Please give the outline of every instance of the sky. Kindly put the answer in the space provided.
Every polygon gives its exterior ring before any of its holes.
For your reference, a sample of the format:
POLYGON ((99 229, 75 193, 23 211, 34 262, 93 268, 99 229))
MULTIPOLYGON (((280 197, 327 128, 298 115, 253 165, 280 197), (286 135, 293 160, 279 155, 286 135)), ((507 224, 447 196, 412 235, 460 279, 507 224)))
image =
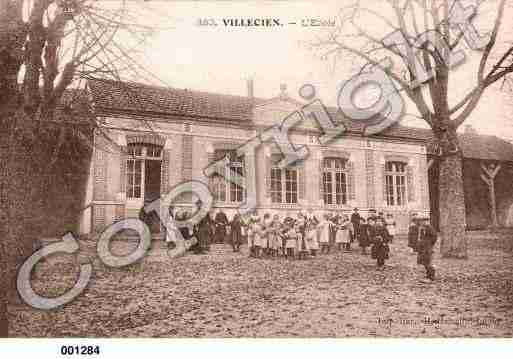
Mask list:
MULTIPOLYGON (((279 94, 281 84, 286 84, 288 93, 292 97, 298 98, 298 90, 304 83, 315 85, 317 96, 328 106, 335 106, 339 88, 343 82, 354 76, 357 70, 349 59, 341 58, 336 65, 313 52, 309 46, 314 40, 326 37, 329 27, 304 27, 300 24, 303 19, 334 20, 345 0, 291 1, 161 1, 151 0, 149 6, 154 15, 145 17, 146 23, 162 27, 145 47, 141 64, 153 75, 137 80, 172 87, 239 95, 247 95, 246 78, 253 78, 255 97, 271 98, 279 94), (232 18, 278 18, 284 26, 268 28, 262 27, 224 27, 222 20, 232 18), (219 26, 198 26, 199 19, 214 19, 219 26), (296 26, 287 24, 296 21, 296 26)), ((478 107, 466 123, 472 125, 479 133, 490 134, 513 140, 513 97, 510 91, 500 91, 497 86, 486 93, 478 107)), ((450 87, 451 99, 454 103, 475 85, 475 76, 480 54, 466 47, 466 61, 452 72, 453 80, 450 87)), ((378 23, 369 22, 361 24, 375 33, 377 37, 387 35, 378 23)), ((367 0, 372 8, 387 15, 383 0, 367 0)), ((411 126, 422 126, 423 122, 406 115, 401 124, 411 126)), ((490 0, 492 7, 478 20, 486 24, 493 13, 495 0, 490 0)), ((510 12, 506 17, 502 28, 512 29, 510 12)), ((513 38, 507 29, 501 41, 513 38)))

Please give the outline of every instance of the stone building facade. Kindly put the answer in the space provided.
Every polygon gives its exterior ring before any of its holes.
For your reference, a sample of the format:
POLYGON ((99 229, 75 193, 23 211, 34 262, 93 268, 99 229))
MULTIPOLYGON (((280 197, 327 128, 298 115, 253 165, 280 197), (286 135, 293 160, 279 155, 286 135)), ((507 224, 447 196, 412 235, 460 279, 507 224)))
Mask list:
MULTIPOLYGON (((279 96, 266 100, 253 98, 202 93, 184 90, 161 89, 135 84, 120 84, 104 81, 93 81, 88 85, 101 128, 96 131, 94 151, 87 188, 86 207, 81 219, 80 232, 87 233, 99 231, 119 219, 137 216, 145 202, 163 196, 175 185, 191 179, 202 181, 209 186, 215 198, 214 207, 223 209, 230 217, 245 199, 244 190, 219 178, 207 178, 203 170, 214 160, 223 157, 270 126, 275 125, 302 106, 282 92, 279 96)), ((274 165, 280 157, 276 144, 270 142, 260 146, 255 155, 256 171, 257 211, 285 215, 309 208, 317 212, 330 211, 349 213, 356 206, 364 216, 371 208, 394 215, 400 232, 406 232, 409 217, 412 212, 429 214, 428 164, 426 139, 413 129, 397 127, 377 136, 362 137, 363 128, 354 123, 345 122, 348 131, 327 146, 320 145, 318 139, 320 132, 315 123, 304 121, 289 132, 289 141, 296 145, 307 145, 309 150, 308 158, 288 169, 279 169, 274 165)), ((230 165, 243 173, 245 166, 242 160, 234 158, 230 165)), ((329 109, 335 121, 344 121, 335 110, 329 109)), ((190 198, 174 204, 178 206, 191 206, 190 198)))
MULTIPOLYGON (((283 92, 277 97, 265 100, 261 99, 194 92, 185 90, 160 89, 137 84, 119 84, 103 81, 91 81, 89 88, 101 128, 96 131, 94 151, 87 188, 86 209, 81 219, 80 232, 87 233, 99 231, 120 218, 136 217, 145 202, 163 196, 175 185, 191 179, 201 181, 208 185, 214 195, 216 208, 223 208, 230 218, 245 199, 245 193, 240 187, 215 177, 207 178, 203 170, 214 160, 223 157, 270 126, 277 124, 302 106, 283 92)), ((279 169, 275 164, 281 157, 276 145, 270 142, 259 147, 255 154, 256 172, 257 209, 259 213, 269 212, 284 215, 309 208, 317 212, 330 211, 349 213, 356 206, 364 216, 370 208, 394 214, 400 232, 406 232, 409 217, 412 212, 429 213, 429 200, 426 141, 412 129, 398 128, 377 136, 363 138, 361 126, 346 121, 347 132, 324 147, 318 143, 319 130, 314 123, 304 121, 289 132, 289 141, 298 146, 307 144, 309 151, 308 158, 288 169, 279 169)), ((245 162, 232 156, 231 168, 244 173, 245 162)), ((178 201, 175 206, 191 206, 191 198, 178 201)), ((335 110, 329 109, 335 121, 343 121, 335 110)))

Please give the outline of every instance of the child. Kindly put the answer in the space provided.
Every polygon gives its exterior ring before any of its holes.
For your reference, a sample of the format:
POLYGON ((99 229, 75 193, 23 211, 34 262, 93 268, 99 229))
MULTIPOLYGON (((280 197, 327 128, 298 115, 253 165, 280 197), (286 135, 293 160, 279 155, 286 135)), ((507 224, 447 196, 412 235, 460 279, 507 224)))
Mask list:
POLYGON ((392 242, 396 233, 396 223, 391 213, 387 213, 385 223, 386 223, 386 227, 390 236, 390 242, 392 242))
POLYGON ((288 224, 291 219, 292 218, 286 217, 280 225, 280 227, 278 233, 278 237, 281 244, 280 249, 281 247, 281 255, 286 258, 286 250, 287 238, 286 234, 288 230, 288 224))
POLYGON ((432 264, 433 248, 437 240, 437 236, 436 232, 429 223, 429 218, 419 218, 419 240, 417 244, 417 264, 424 266, 426 271, 426 277, 431 281, 435 281, 435 269, 432 264))
POLYGON ((370 245, 369 238, 369 227, 364 218, 360 218, 360 224, 358 228, 358 237, 359 245, 362 249, 362 254, 367 256, 367 252, 366 248, 370 245))
POLYGON ((408 247, 412 248, 413 251, 412 254, 416 254, 414 253, 417 252, 417 245, 419 234, 419 227, 417 221, 417 215, 413 214, 410 221, 410 225, 408 231, 408 247))
POLYGON ((306 246, 312 256, 316 256, 317 252, 319 248, 318 237, 318 235, 316 227, 316 221, 314 217, 309 218, 311 219, 307 219, 305 232, 306 246))
POLYGON ((378 218, 375 225, 372 242, 373 242, 371 253, 373 259, 376 259, 377 263, 377 270, 383 270, 384 268, 385 260, 389 258, 389 248, 388 243, 390 239, 383 219, 378 218))
POLYGON ((249 256, 251 257, 255 257, 255 241, 254 243, 255 237, 255 227, 254 229, 255 223, 255 219, 252 215, 248 220, 247 225, 247 239, 249 256))
POLYGON ((263 233, 262 250, 261 248, 262 253, 265 257, 269 257, 270 256, 271 248, 271 235, 272 229, 271 224, 272 226, 272 221, 271 217, 269 213, 265 213, 263 218, 262 227, 263 233))
POLYGON ((309 252, 308 241, 307 243, 306 235, 304 235, 301 233, 299 233, 299 237, 298 240, 299 244, 298 253, 298 258, 301 259, 307 259, 309 252))
POLYGON ((297 233, 293 222, 290 222, 286 224, 287 228, 287 231, 285 235, 286 237, 286 257, 290 259, 294 259, 294 252, 297 246, 297 233))
POLYGON ((280 229, 280 224, 279 217, 276 213, 273 218, 273 220, 271 224, 270 239, 271 245, 271 256, 274 257, 278 257, 281 247, 281 239, 278 234, 280 229))
POLYGON ((329 223, 329 215, 324 213, 323 218, 317 227, 318 228, 319 236, 319 240, 321 248, 320 249, 321 254, 325 253, 329 253, 330 228, 329 223))
POLYGON ((336 239, 337 227, 340 220, 340 215, 333 213, 330 217, 329 223, 330 231, 330 237, 329 249, 330 251, 332 247, 335 247, 336 241, 336 239))
POLYGON ((339 249, 340 251, 342 248, 346 251, 350 251, 350 242, 351 238, 349 228, 350 222, 348 217, 344 216, 340 221, 338 226, 337 235, 337 241, 339 249))
POLYGON ((305 237, 303 234, 304 230, 304 224, 300 223, 296 223, 295 228, 295 229, 297 236, 296 246, 296 251, 298 259, 306 259, 307 255, 307 246, 306 242, 305 237))
POLYGON ((260 258, 262 255, 262 250, 264 247, 264 242, 266 241, 264 229, 262 225, 260 217, 257 217, 253 228, 254 232, 254 246, 255 258, 260 258))

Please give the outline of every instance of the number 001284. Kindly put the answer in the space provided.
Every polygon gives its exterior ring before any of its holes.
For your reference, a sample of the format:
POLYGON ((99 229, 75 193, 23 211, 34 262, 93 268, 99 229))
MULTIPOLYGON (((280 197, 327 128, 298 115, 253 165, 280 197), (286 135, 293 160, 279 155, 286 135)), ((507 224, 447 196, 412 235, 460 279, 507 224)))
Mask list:
POLYGON ((97 346, 91 345, 81 345, 83 346, 76 345, 74 346, 70 345, 65 345, 61 346, 60 351, 61 355, 99 355, 100 353, 100 347, 96 345, 97 346))

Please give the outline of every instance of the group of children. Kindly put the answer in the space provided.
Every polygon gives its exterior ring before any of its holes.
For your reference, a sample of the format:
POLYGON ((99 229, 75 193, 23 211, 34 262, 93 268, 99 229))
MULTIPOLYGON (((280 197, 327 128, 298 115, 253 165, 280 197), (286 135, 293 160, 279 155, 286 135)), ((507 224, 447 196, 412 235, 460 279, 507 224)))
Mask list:
MULTIPOLYGON (((390 252, 389 244, 393 241, 396 231, 396 224, 391 214, 376 213, 374 209, 369 210, 369 215, 366 219, 361 216, 356 207, 350 217, 344 214, 326 213, 319 219, 311 212, 298 212, 297 217, 286 216, 282 220, 278 214, 272 216, 266 212, 261 218, 254 214, 249 217, 236 214, 230 222, 221 210, 215 215, 212 210, 196 225, 179 228, 184 239, 197 238, 197 243, 192 247, 196 254, 208 252, 212 239, 216 237, 225 237, 231 242, 234 252, 238 252, 241 244, 247 241, 250 256, 256 258, 273 258, 304 259, 333 251, 351 251, 351 244, 357 242, 363 255, 369 255, 376 260, 378 270, 382 270, 390 252)), ((429 217, 421 217, 413 213, 408 232, 408 245, 417 255, 417 263, 425 267, 427 278, 432 281, 435 277, 435 270, 432 264, 433 248, 437 240, 436 231, 431 227, 429 217)), ((187 213, 169 211, 173 218, 184 221, 188 217, 187 213)), ((173 238, 166 236, 167 243, 173 243, 173 238)))
POLYGON ((297 218, 286 217, 282 220, 277 214, 273 216, 266 214, 262 217, 252 215, 244 226, 247 233, 247 239, 249 250, 249 256, 257 258, 272 258, 283 257, 291 259, 303 259, 314 257, 318 254, 327 254, 331 251, 351 251, 351 244, 356 241, 362 249, 362 254, 368 254, 367 248, 371 247, 372 258, 376 259, 378 268, 382 269, 385 261, 389 256, 389 248, 388 243, 392 240, 395 233, 395 222, 386 220, 381 216, 372 215, 366 220, 353 214, 350 219, 347 215, 334 215, 327 213, 322 216, 320 220, 315 216, 298 213, 297 218))

